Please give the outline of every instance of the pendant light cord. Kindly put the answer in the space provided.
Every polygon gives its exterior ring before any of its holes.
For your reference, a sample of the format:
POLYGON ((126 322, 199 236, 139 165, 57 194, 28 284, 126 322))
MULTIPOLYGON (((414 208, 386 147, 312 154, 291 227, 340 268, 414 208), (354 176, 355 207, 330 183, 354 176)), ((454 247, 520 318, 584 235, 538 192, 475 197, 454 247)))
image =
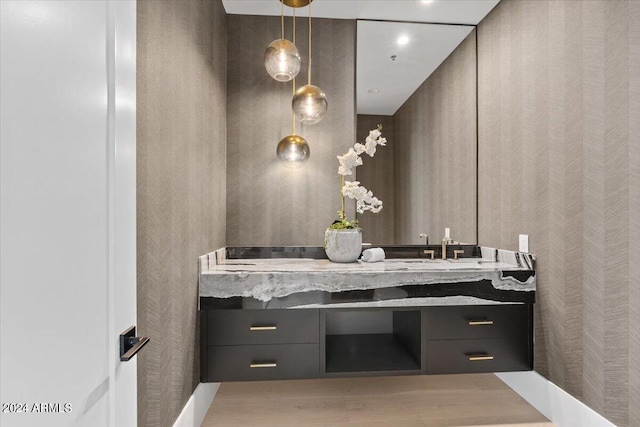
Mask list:
POLYGON ((311 66, 312 38, 312 28, 311 7, 311 3, 312 5, 311 1, 308 6, 309 8, 309 38, 308 67, 308 85, 311 85, 311 66))
MULTIPOLYGON (((292 19, 293 23, 292 28, 293 26, 293 43, 295 46, 296 36, 296 10, 297 9, 293 8, 293 17, 292 19)), ((292 112, 292 134, 294 135, 296 134, 295 129, 295 112, 292 112)), ((292 90, 293 96, 295 96, 296 88, 296 81, 295 76, 292 80, 292 90)))
POLYGON ((283 0, 281 0, 281 39, 283 39, 285 38, 284 33, 284 4, 283 0))

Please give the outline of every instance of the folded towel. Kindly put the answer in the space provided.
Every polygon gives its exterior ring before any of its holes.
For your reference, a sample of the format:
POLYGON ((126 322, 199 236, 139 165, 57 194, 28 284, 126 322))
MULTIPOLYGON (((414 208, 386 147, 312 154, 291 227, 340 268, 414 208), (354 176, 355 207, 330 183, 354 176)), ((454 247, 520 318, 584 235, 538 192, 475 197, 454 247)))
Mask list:
POLYGON ((362 254, 362 258, 360 259, 364 262, 379 262, 384 261, 385 257, 384 249, 380 248, 372 248, 365 250, 362 254))

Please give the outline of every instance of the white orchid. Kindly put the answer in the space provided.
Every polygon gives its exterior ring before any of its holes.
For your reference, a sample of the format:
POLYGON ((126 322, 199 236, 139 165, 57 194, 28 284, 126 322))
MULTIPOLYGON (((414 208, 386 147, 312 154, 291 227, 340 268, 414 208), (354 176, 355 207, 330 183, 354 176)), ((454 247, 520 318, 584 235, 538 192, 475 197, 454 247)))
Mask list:
POLYGON ((375 140, 371 142, 366 142, 365 147, 365 152, 371 157, 373 157, 376 151, 376 144, 375 140))
POLYGON ((380 128, 376 128, 378 129, 370 130, 369 134, 365 140, 364 150, 369 156, 373 157, 376 151, 376 145, 386 146, 386 138, 381 138, 381 133, 380 128))
POLYGON ((382 201, 375 197, 371 191, 367 190, 364 186, 360 186, 358 181, 347 181, 342 188, 342 196, 357 200, 356 201, 356 206, 358 213, 363 213, 368 210, 372 211, 374 213, 378 213, 382 208, 382 201))
POLYGON ((375 155, 377 145, 386 146, 387 139, 381 137, 381 127, 380 125, 375 129, 370 131, 368 136, 366 137, 365 144, 359 143, 355 143, 354 145, 348 152, 341 156, 337 156, 339 163, 338 173, 343 176, 352 175, 352 169, 355 167, 363 164, 360 156, 364 151, 371 157, 375 155))
POLYGON ((354 149, 355 148, 350 148, 349 151, 342 156, 337 156, 340 165, 338 173, 341 175, 352 175, 351 169, 356 166, 362 165, 362 159, 358 155, 354 149))
POLYGON ((364 143, 356 143, 348 152, 341 156, 337 156, 339 163, 338 174, 341 175, 342 185, 341 189, 342 199, 342 210, 338 213, 343 224, 349 224, 349 228, 355 227, 357 220, 350 222, 346 220, 344 205, 344 198, 347 197, 352 200, 356 200, 356 208, 358 213, 363 213, 368 210, 374 213, 380 212, 382 208, 382 201, 375 197, 372 192, 361 186, 359 181, 345 181, 344 176, 353 174, 352 169, 363 164, 360 154, 365 153, 372 157, 375 155, 377 145, 386 146, 387 140, 381 136, 381 124, 375 129, 370 131, 364 143))
POLYGON ((366 139, 367 142, 369 142, 369 140, 375 141, 376 140, 381 136, 381 130, 378 128, 375 129, 370 131, 369 134, 369 135, 366 139))
POLYGON ((341 190, 342 195, 351 199, 354 199, 356 196, 356 189, 357 189, 359 185, 359 181, 346 181, 343 186, 341 190))
POLYGON ((368 210, 369 210, 373 213, 379 213, 382 208, 382 201, 381 201, 376 198, 372 201, 372 204, 368 204, 361 200, 357 200, 356 210, 357 208, 358 213, 363 213, 368 210))

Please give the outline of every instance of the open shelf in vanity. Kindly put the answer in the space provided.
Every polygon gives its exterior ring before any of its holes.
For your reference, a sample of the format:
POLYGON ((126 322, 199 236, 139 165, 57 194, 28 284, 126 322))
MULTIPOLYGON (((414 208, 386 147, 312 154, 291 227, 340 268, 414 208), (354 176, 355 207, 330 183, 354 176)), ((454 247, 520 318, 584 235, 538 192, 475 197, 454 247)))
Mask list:
POLYGON ((330 309, 321 311, 321 323, 324 327, 321 331, 321 336, 325 338, 321 344, 321 371, 329 377, 333 374, 382 373, 420 373, 423 369, 422 326, 422 314, 420 310, 390 309, 366 310, 367 309, 351 310, 330 309))

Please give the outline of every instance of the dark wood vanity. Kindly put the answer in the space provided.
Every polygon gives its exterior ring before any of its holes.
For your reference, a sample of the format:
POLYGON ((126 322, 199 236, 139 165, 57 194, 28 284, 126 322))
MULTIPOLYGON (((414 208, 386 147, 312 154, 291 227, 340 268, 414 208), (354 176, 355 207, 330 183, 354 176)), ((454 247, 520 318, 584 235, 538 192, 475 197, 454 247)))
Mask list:
POLYGON ((505 304, 501 305, 474 305, 431 307, 402 307, 345 309, 201 310, 201 374, 203 382, 239 381, 354 376, 362 375, 446 374, 533 370, 533 312, 531 304, 505 304), (327 322, 343 313, 348 318, 378 313, 380 318, 391 318, 391 327, 365 333, 328 333, 327 322))
MULTIPOLYGON (((339 292, 311 289, 262 301, 250 296, 214 297, 201 290, 200 305, 201 376, 202 382, 243 381, 385 375, 447 374, 533 370, 533 306, 535 291, 526 292, 510 289, 497 289, 480 280, 475 282, 446 284, 451 293, 443 296, 443 287, 436 283, 401 285, 390 288, 362 289, 339 292)), ((534 269, 517 268, 504 274, 516 276, 521 280, 535 278, 534 269)))

